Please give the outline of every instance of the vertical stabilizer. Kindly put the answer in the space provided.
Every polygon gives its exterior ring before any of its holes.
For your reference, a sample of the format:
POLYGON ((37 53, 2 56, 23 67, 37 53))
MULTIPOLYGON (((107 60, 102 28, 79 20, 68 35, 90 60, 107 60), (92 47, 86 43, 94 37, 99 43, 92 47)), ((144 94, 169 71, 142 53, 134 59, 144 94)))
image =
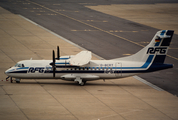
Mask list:
POLYGON ((155 35, 150 43, 145 47, 135 54, 131 55, 131 56, 115 59, 116 60, 126 61, 139 62, 148 63, 148 61, 150 65, 152 64, 156 65, 161 64, 163 65, 165 59, 168 51, 169 46, 173 36, 174 32, 173 30, 160 30, 162 31, 158 31, 155 35))

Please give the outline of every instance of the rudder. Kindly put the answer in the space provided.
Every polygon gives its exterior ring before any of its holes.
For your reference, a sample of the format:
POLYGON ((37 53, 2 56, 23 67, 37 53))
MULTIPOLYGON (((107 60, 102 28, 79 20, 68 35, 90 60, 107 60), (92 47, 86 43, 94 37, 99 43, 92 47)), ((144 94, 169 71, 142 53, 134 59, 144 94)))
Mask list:
POLYGON ((154 47, 149 47, 147 51, 147 54, 154 54, 155 56, 154 61, 153 59, 153 64, 156 63, 163 64, 165 60, 167 52, 168 52, 168 49, 172 39, 174 32, 173 30, 163 30, 158 32, 160 32, 160 34, 156 34, 155 39, 155 43, 154 47))

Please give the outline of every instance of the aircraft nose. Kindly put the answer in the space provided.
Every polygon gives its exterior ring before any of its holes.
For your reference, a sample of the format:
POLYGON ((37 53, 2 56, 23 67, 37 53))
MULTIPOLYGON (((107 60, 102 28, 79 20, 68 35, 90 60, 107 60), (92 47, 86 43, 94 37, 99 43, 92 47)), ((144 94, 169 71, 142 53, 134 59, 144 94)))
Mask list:
POLYGON ((6 76, 7 74, 8 76, 13 69, 11 68, 5 71, 6 76))
POLYGON ((9 69, 5 71, 5 74, 8 75, 9 73, 9 69))

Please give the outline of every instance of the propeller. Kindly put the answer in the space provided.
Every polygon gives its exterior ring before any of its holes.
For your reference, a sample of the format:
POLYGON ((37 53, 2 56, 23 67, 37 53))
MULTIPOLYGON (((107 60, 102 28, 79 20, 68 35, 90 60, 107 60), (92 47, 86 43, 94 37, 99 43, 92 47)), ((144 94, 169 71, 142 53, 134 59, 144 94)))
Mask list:
POLYGON ((53 57, 52 55, 53 62, 49 64, 52 66, 53 72, 53 78, 55 78, 56 65, 55 64, 55 53, 53 49, 53 57))
POLYGON ((53 54, 52 59, 54 61, 49 64, 52 66, 53 72, 53 78, 55 78, 56 67, 55 63, 57 58, 58 61, 59 59, 60 61, 60 50, 58 45, 57 48, 57 57, 56 59, 55 57, 55 53, 53 49, 53 53, 51 54, 53 54))

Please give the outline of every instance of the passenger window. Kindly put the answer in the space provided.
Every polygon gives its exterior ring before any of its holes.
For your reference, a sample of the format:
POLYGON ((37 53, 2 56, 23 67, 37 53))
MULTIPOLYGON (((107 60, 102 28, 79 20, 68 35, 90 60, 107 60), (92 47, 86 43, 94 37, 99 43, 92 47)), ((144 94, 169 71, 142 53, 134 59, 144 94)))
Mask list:
POLYGON ((23 63, 22 66, 23 67, 25 67, 23 63))

